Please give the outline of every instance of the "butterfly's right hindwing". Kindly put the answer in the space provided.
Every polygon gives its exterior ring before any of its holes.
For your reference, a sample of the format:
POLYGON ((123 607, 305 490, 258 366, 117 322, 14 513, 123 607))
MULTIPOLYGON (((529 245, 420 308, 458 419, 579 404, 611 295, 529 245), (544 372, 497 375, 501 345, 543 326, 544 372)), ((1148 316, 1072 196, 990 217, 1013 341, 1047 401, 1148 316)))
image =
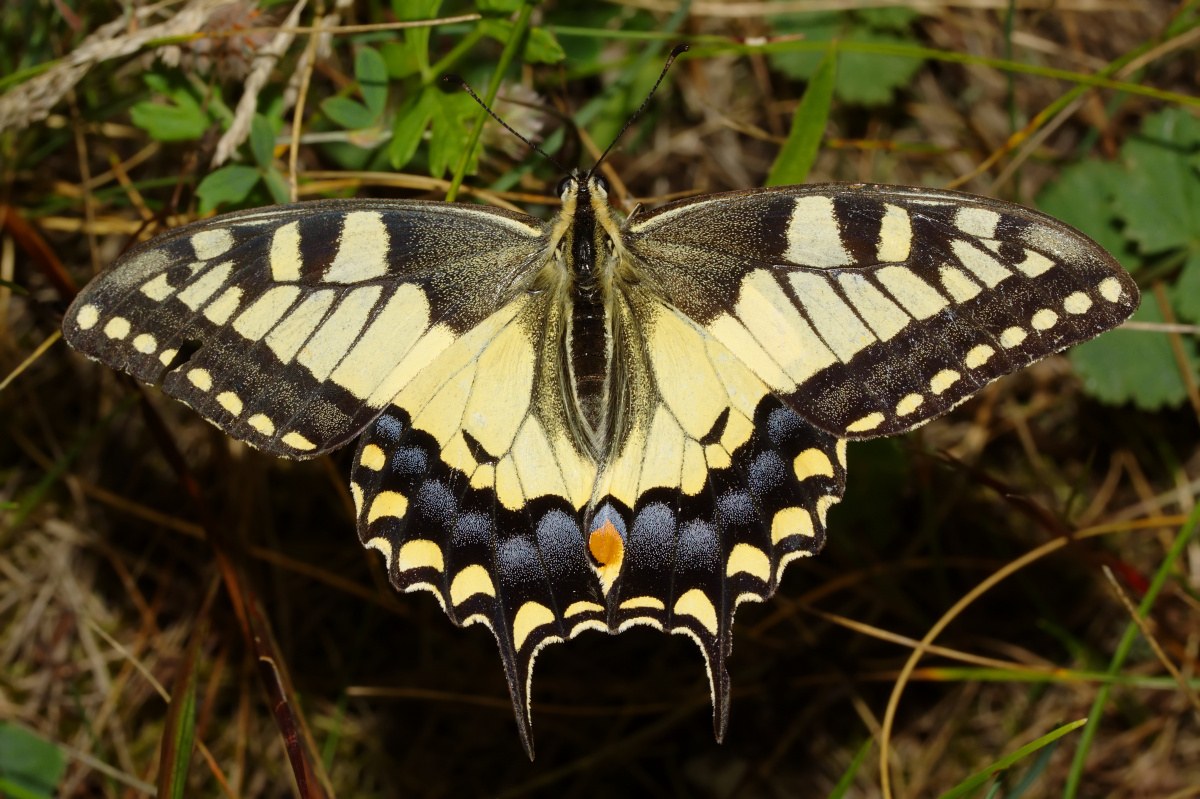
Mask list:
POLYGON ((188 403, 228 433, 276 455, 307 458, 344 444, 373 419, 409 377, 498 307, 527 275, 544 245, 543 224, 523 215, 454 205, 416 202, 321 201, 227 215, 189 225, 136 248, 108 268, 77 297, 63 323, 64 334, 75 349, 151 383, 163 380, 163 391, 188 403))

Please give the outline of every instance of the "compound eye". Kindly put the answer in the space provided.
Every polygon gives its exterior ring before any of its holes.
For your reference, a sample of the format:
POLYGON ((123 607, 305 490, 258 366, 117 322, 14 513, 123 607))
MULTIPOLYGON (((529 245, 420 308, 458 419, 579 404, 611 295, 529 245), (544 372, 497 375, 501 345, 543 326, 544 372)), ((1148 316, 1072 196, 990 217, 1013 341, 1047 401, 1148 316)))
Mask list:
POLYGON ((573 184, 574 180, 572 177, 568 176, 563 178, 558 185, 557 190, 558 196, 563 197, 569 187, 573 184))
POLYGON ((596 175, 594 178, 599 188, 603 190, 607 194, 610 190, 610 185, 606 178, 602 175, 596 175))

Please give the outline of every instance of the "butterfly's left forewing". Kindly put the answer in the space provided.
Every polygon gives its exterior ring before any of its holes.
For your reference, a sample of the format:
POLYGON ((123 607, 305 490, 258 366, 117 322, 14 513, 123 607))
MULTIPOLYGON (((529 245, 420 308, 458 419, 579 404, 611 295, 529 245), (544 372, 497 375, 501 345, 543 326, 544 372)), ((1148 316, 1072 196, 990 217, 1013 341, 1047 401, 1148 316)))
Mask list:
POLYGON ((494 210, 425 202, 320 201, 226 215, 188 225, 139 246, 110 266, 81 292, 64 318, 63 332, 74 348, 150 383, 161 381, 165 392, 186 402, 226 432, 278 456, 309 457, 337 448, 356 435, 382 410, 409 375, 432 361, 440 351, 492 313, 530 269, 544 244, 542 223, 528 217, 494 210))

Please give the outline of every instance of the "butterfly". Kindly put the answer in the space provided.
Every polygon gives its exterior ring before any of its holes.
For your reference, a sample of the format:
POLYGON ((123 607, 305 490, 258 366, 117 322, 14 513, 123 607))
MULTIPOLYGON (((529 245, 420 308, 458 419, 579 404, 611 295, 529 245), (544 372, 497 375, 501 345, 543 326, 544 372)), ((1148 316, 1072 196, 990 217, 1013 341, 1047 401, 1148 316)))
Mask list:
POLYGON ((617 634, 639 624, 689 636, 699 645, 707 665, 718 741, 728 722, 730 685, 726 666, 736 608, 772 597, 788 564, 822 549, 828 511, 844 494, 847 441, 900 434, 944 414, 1002 375, 1117 326, 1137 309, 1139 288, 1111 255, 1074 228, 1023 206, 951 191, 868 184, 813 184, 698 196, 623 217, 609 201, 609 185, 596 169, 568 174, 557 187, 563 207, 550 222, 498 208, 428 201, 322 200, 226 214, 177 228, 130 250, 81 291, 62 322, 67 342, 86 355, 160 387, 227 433, 275 456, 310 459, 358 439, 350 482, 362 544, 381 553, 397 590, 431 592, 456 625, 483 624, 497 638, 524 747, 533 756, 529 701, 534 660, 541 648, 593 629, 617 634))

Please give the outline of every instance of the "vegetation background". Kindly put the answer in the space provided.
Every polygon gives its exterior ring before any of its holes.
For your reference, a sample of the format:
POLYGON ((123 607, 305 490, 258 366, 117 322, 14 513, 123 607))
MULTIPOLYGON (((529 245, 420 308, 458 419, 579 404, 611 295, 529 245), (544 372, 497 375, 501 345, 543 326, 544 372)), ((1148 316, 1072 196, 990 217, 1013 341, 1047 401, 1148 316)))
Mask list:
POLYGON ((263 3, 246 0, 9 0, 0 7, 0 666, 0 793, 6 796, 657 796, 1191 796, 1200 794, 1200 545, 1185 522, 1200 487, 1195 335, 1200 318, 1200 13, 1194 0, 692 1, 351 0, 263 3), (776 599, 737 614, 732 724, 724 745, 713 743, 704 664, 691 641, 639 628, 617 637, 586 635, 538 657, 533 710, 539 757, 522 755, 494 642, 484 629, 456 630, 428 595, 395 596, 376 556, 358 546, 346 484, 349 452, 307 463, 277 462, 228 439, 185 408, 71 352, 56 336, 71 293, 133 242, 203 215, 301 197, 420 197, 513 205, 543 216, 555 211, 556 170, 488 120, 473 147, 479 107, 439 77, 459 73, 512 125, 569 164, 590 165, 645 97, 672 44, 693 45, 607 163, 624 205, 809 178, 958 188, 1038 206, 1091 234, 1134 272, 1145 297, 1134 324, 998 382, 949 415, 907 436, 850 446, 849 491, 830 517, 826 553, 791 568, 776 599))

